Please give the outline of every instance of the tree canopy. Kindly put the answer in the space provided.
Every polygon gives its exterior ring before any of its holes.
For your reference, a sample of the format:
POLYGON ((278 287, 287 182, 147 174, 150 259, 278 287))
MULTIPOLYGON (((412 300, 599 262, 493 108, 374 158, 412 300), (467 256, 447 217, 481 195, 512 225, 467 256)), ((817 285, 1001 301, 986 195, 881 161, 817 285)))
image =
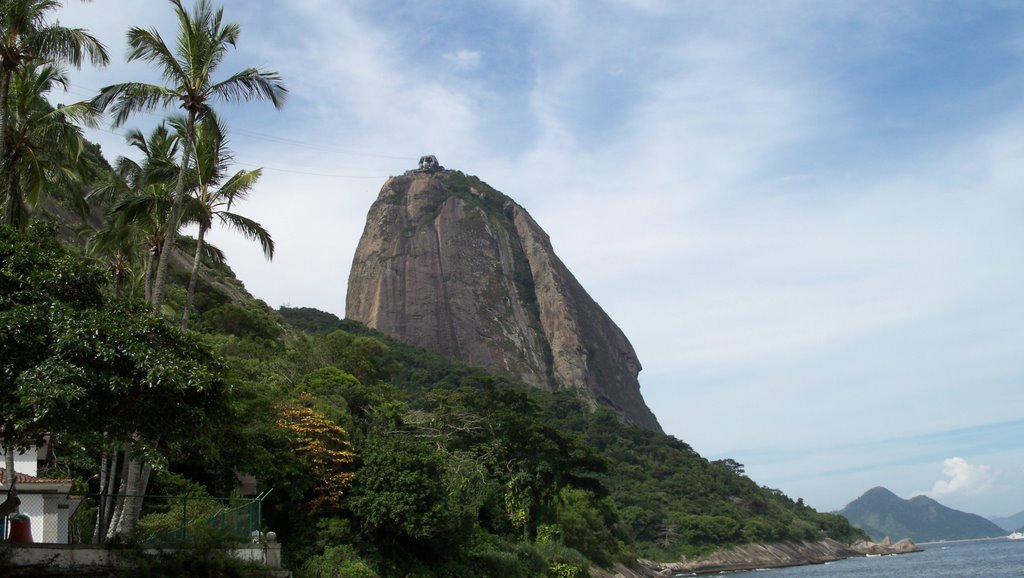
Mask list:
POLYGON ((6 445, 27 446, 44 432, 85 440, 100 437, 140 450, 197 442, 211 432, 225 410, 228 389, 222 378, 222 362, 196 338, 152 317, 138 304, 108 298, 102 291, 107 283, 106 273, 69 252, 55 237, 54 228, 38 225, 23 234, 7 226, 0 229, 0 411, 6 445))

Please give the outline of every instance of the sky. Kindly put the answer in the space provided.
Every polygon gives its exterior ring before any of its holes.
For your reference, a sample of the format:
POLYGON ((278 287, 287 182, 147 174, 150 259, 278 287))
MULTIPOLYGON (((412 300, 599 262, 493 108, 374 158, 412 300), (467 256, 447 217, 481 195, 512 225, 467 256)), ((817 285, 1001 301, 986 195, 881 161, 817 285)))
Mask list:
MULTIPOLYGON (((549 234, 557 254, 632 341, 642 364, 641 391, 665 430, 710 459, 733 458, 757 481, 823 511, 838 510, 875 485, 907 498, 921 493, 969 513, 1006 516, 1024 510, 1024 7, 1013 1, 914 1, 886 2, 618 0, 224 0, 225 20, 240 23, 242 34, 215 78, 255 65, 281 73, 291 93, 281 111, 266 103, 220 104, 238 169, 265 168, 260 182, 239 211, 266 226, 278 246, 270 263, 256 245, 222 230, 211 235, 249 291, 272 306, 314 307, 343 316, 348 270, 370 206, 387 177, 414 168, 420 155, 435 154, 443 166, 478 176, 525 207, 549 234)), ((126 63, 128 27, 156 28, 172 43, 176 24, 170 3, 158 0, 69 0, 56 16, 64 26, 85 27, 110 48, 110 66, 72 71, 72 87, 60 102, 89 98, 102 86, 127 81, 160 82, 159 73, 144 63, 126 63)), ((163 116, 158 112, 88 132, 109 159, 132 153, 122 143, 127 127, 149 131, 163 116)))

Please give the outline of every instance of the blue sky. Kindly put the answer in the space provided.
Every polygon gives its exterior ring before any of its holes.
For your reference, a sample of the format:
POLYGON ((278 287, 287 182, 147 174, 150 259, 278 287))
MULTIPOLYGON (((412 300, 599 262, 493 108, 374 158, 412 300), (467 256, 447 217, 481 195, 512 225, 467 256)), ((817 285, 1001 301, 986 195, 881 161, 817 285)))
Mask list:
MULTIPOLYGON (((710 458, 731 457, 746 465, 749 476, 824 511, 838 508, 880 484, 905 497, 925 492, 948 506, 990 516, 1024 511, 1024 157, 1024 7, 1014 2, 706 2, 663 0, 225 1, 225 15, 243 26, 239 47, 223 65, 224 73, 257 64, 282 72, 293 94, 281 112, 267 104, 223 105, 240 168, 266 167, 264 177, 243 210, 270 230, 279 246, 273 263, 263 262, 259 249, 225 232, 213 236, 251 292, 273 305, 311 306, 343 315, 347 272, 368 210, 385 178, 413 167, 421 154, 436 154, 443 165, 479 176, 526 207, 550 235, 557 253, 631 339, 645 368, 640 377, 644 395, 665 429, 710 458)), ((128 26, 156 26, 173 38, 171 4, 154 0, 69 1, 59 16, 63 24, 88 28, 110 47, 115 63, 106 69, 77 71, 70 99, 86 98, 103 85, 129 80, 159 80, 145 65, 123 63, 128 26)), ((110 157, 126 153, 119 130, 90 131, 110 157)), ((148 131, 159 117, 143 116, 129 124, 148 131)))

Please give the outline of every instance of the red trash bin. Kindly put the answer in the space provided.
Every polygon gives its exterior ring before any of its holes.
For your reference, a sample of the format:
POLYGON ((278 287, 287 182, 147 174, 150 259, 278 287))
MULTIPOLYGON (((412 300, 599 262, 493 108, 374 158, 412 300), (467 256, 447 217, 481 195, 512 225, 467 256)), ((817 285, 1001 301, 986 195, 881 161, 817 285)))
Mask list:
POLYGON ((33 541, 31 530, 31 521, 29 517, 23 514, 19 514, 9 518, 10 530, 8 536, 8 542, 32 543, 33 541))

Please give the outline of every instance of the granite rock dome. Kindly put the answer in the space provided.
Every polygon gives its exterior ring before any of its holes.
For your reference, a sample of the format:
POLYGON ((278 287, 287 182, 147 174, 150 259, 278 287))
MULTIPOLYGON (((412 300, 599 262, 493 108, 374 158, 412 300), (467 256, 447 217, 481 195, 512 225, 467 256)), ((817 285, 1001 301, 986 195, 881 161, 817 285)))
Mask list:
POLYGON ((572 389, 589 402, 611 408, 625 421, 654 431, 662 429, 642 398, 637 377, 641 367, 634 350, 625 335, 589 295, 554 252, 548 236, 521 205, 479 180, 455 170, 410 171, 387 181, 372 206, 353 261, 346 302, 346 316, 403 341, 543 389, 572 389))

